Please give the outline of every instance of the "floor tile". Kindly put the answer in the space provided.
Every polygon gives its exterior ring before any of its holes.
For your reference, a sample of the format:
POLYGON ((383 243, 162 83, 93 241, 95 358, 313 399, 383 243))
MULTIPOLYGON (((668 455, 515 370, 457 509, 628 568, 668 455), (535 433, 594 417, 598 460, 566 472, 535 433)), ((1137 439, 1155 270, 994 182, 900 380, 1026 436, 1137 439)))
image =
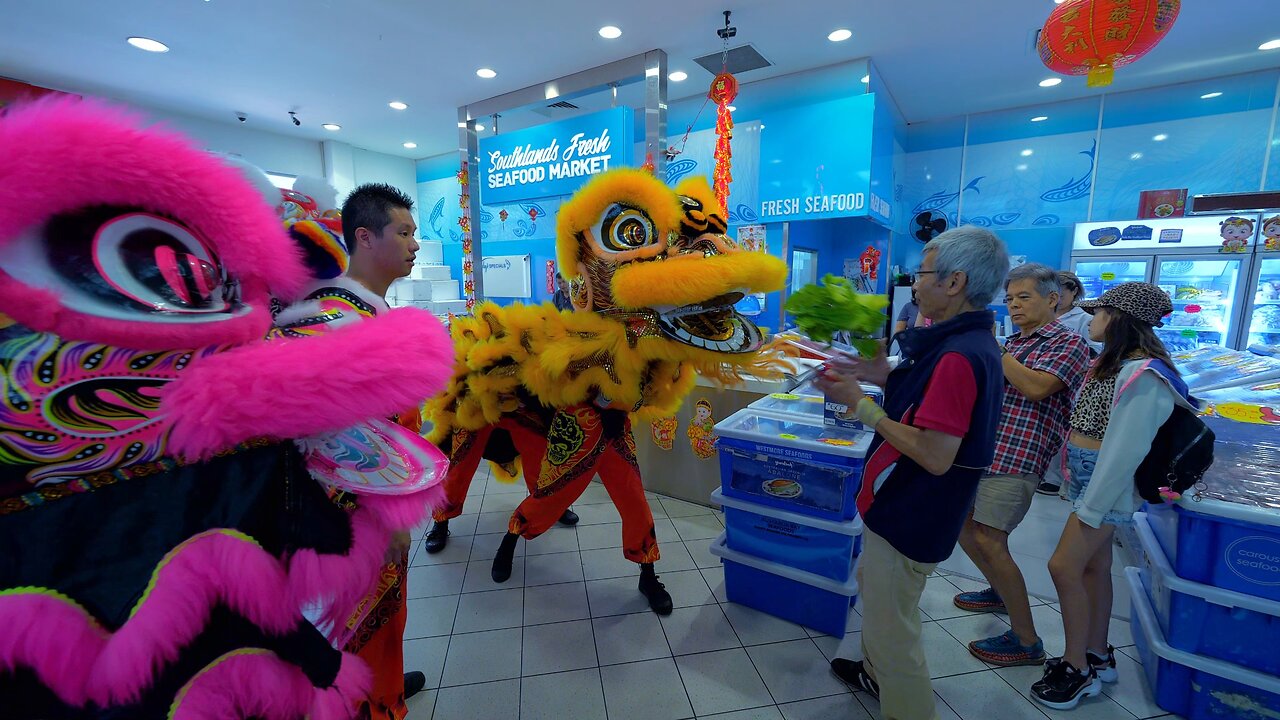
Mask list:
POLYGON ((525 585, 529 587, 541 585, 548 585, 583 581, 584 577, 582 562, 579 554, 576 550, 572 552, 544 555, 535 555, 527 557, 525 561, 525 585))
POLYGON ((625 720, 640 718, 647 720, 679 720, 692 717, 694 713, 675 663, 671 658, 605 667, 600 668, 607 709, 610 718, 625 720))
POLYGON ((709 653, 683 656, 676 658, 676 663, 696 715, 706 715, 729 712, 773 704, 773 700, 765 684, 753 665, 751 659, 743 648, 709 653))
POLYGON ((715 603, 698 607, 677 608, 668 616, 659 618, 673 655, 681 655, 730 649, 741 647, 741 643, 720 606, 715 603))
POLYGON ((410 567, 405 584, 406 598, 411 599, 455 595, 461 592, 467 566, 461 563, 454 564, 410 567))
POLYGON ((584 551, 614 548, 621 548, 622 544, 621 523, 608 523, 602 524, 585 526, 579 525, 577 531, 579 549, 584 551))
POLYGON ((1104 684, 1104 693, 1124 708, 1139 718, 1148 718, 1155 717, 1168 713, 1156 704, 1147 682, 1145 674, 1140 664, 1122 653, 1117 653, 1116 658, 1119 677, 1118 683, 1104 684))
MULTIPOLYGON (((861 616, 857 610, 851 607, 849 611, 846 623, 846 635, 855 632, 859 632, 862 628, 862 620, 861 616)), ((809 636, 813 638, 823 637, 827 634, 811 628, 804 628, 809 636)))
POLYGON ((671 653, 658 617, 650 611, 630 615, 606 617, 593 619, 594 636, 599 662, 601 666, 670 657, 671 653))
POLYGON ((639 571, 638 565, 625 558, 620 548, 581 551, 582 565, 586 580, 593 580, 620 577, 638 577, 639 571))
POLYGON ((408 711, 405 720, 432 720, 437 693, 438 694, 436 690, 424 690, 414 697, 407 700, 406 704, 408 711))
POLYGON ((698 716, 698 720, 784 720, 780 710, 775 706, 765 706, 763 707, 721 714, 698 716))
POLYGON ((524 599, 524 625, 529 626, 589 618, 590 614, 587 598, 585 582, 532 587, 526 589, 524 599))
POLYGON ((685 543, 686 550, 690 553, 696 567, 701 569, 710 568, 717 568, 722 566, 721 559, 710 552, 711 541, 693 541, 685 543))
POLYGON ((435 554, 429 554, 423 549, 421 541, 414 543, 419 551, 414 553, 411 565, 416 566, 438 565, 465 562, 469 559, 472 545, 472 536, 462 536, 460 537, 450 537, 445 549, 435 554))
MULTIPOLYGON (((492 495, 486 494, 479 510, 482 513, 504 512, 509 514, 515 510, 523 500, 524 496, 512 493, 513 494, 500 494, 492 495)), ((473 506, 469 502, 467 506, 473 506)))
MULTIPOLYGON (((479 516, 475 514, 468 514, 454 518, 449 521, 449 526, 450 536, 467 536, 475 534, 479 516)), ((428 523, 428 528, 424 530, 421 534, 423 540, 426 534, 434 523, 428 523)), ((479 502, 478 498, 475 502, 479 502)))
POLYGON ((522 672, 524 676, 537 675, 589 668, 594 668, 598 665, 591 620, 581 620, 523 628, 523 653, 522 672))
POLYGON ((725 590, 724 570, 722 566, 720 567, 705 568, 701 570, 702 574, 712 591, 718 602, 723 603, 728 603, 726 588, 725 590))
POLYGON ((952 677, 933 681, 933 687, 948 705, 962 718, 977 720, 1044 720, 1044 716, 1035 705, 1010 686, 996 673, 988 671, 952 677))
POLYGON ((531 541, 525 543, 525 551, 528 556, 570 552, 577 552, 579 549, 576 529, 557 526, 531 541))
POLYGON ((672 519, 696 516, 701 515, 709 515, 714 512, 710 507, 664 496, 661 499, 661 503, 666 511, 667 516, 672 519))
POLYGON ((659 574, 659 579, 673 599, 673 606, 677 608, 698 606, 717 603, 715 598, 700 572, 695 569, 679 572, 668 572, 659 574))
POLYGON ((1061 656, 1065 647, 1065 633, 1061 614, 1045 605, 1032 607, 1032 614, 1037 633, 1044 643, 1046 653, 1051 657, 1061 656))
POLYGON ((857 698, 849 693, 786 704, 778 706, 785 720, 870 720, 871 716, 862 706, 857 698))
POLYGON ((520 720, 607 720, 604 695, 599 670, 593 667, 589 669, 523 678, 521 682, 521 711, 520 720))
POLYGON ((607 491, 602 484, 597 484, 593 483, 587 487, 579 498, 575 501, 575 505, 582 506, 612 503, 612 500, 607 491))
MULTIPOLYGON (((882 720, 882 715, 879 700, 865 693, 858 692, 853 695, 864 710, 873 720, 882 720)), ((939 720, 961 720, 961 716, 952 709, 935 690, 934 695, 935 707, 939 720)), ((989 720, 985 718, 979 717, 977 718, 966 718, 963 720, 989 720)), ((1043 717, 1035 720, 1043 720, 1043 717)))
POLYGON ((743 645, 748 646, 807 638, 807 634, 802 626, 792 623, 735 603, 729 603, 721 606, 743 645))
POLYGON ((1121 648, 1132 646, 1134 643, 1130 621, 1117 618, 1112 618, 1109 628, 1109 635, 1108 640, 1114 647, 1121 648))
POLYGON ((580 519, 578 527, 582 527, 602 524, 621 523, 621 517, 616 507, 611 502, 606 504, 586 505, 576 507, 575 512, 579 515, 580 519))
MULTIPOLYGON (((1096 697, 1084 699, 1073 711, 1059 711, 1036 704, 1039 710, 1055 720, 1133 720, 1134 716, 1105 694, 1096 697)), ((1031 698, 1031 686, 1043 677, 1044 671, 1042 667, 1020 666, 1022 667, 999 668, 994 671, 1029 701, 1034 702, 1031 698)))
POLYGON ((659 574, 697 569, 692 557, 681 541, 674 541, 665 544, 659 543, 661 557, 655 564, 655 569, 659 574))
POLYGON ((447 651, 450 640, 448 636, 408 640, 403 643, 403 660, 405 672, 419 671, 424 673, 426 680, 426 688, 430 689, 439 687, 445 663, 447 651))
POLYGON ((724 532, 724 527, 715 515, 698 515, 694 516, 674 519, 672 522, 681 540, 685 542, 700 541, 704 540, 709 541, 717 537, 724 532))
POLYGON ((848 692, 846 686, 831 673, 829 663, 813 642, 807 639, 803 640, 752 647, 747 651, 756 669, 764 680, 774 700, 779 704, 821 697, 848 692))
POLYGON ((970 654, 966 646, 954 638, 941 626, 936 623, 926 623, 923 627, 922 640, 931 677, 938 678, 988 669, 986 664, 970 654))
POLYGON ((468 593, 496 591, 523 587, 524 581, 525 558, 521 555, 513 558, 512 573, 509 579, 503 583, 495 583, 492 578, 492 558, 477 560, 468 563, 467 575, 464 581, 463 592, 468 593))
POLYGON ((511 514, 510 512, 490 512, 477 515, 477 520, 475 534, 485 534, 504 533, 508 530, 511 514))
POLYGON ((1123 654, 1132 660, 1137 666, 1141 667, 1141 658, 1135 645, 1123 648, 1117 648, 1117 654, 1123 654))
POLYGON ((524 591, 521 587, 488 592, 468 593, 461 596, 453 632, 456 634, 521 627, 523 623, 523 611, 524 591))
POLYGON ((520 494, 524 496, 528 496, 528 491, 526 486, 523 481, 509 482, 504 482, 491 477, 485 486, 485 491, 486 497, 490 495, 505 494, 520 494))
MULTIPOLYGON (((521 644, 522 630, 518 628, 508 629, 452 636, 441 683, 444 687, 521 677, 521 644)), ((515 703, 518 708, 518 698, 515 703)))
POLYGON ((601 617, 630 614, 649 611, 648 601, 638 590, 638 576, 588 581, 586 587, 592 617, 601 617))
POLYGON ((519 679, 442 688, 437 696, 434 717, 440 720, 520 720, 520 682, 519 679))
MULTIPOLYGON (((469 560, 473 562, 478 561, 492 561, 496 554, 506 532, 476 535, 472 539, 472 550, 469 560)), ((514 558, 523 556, 526 552, 528 542, 521 538, 515 544, 514 558)))
POLYGON ((455 596, 406 600, 407 614, 404 638, 406 640, 449 635, 452 631, 460 596, 455 596))

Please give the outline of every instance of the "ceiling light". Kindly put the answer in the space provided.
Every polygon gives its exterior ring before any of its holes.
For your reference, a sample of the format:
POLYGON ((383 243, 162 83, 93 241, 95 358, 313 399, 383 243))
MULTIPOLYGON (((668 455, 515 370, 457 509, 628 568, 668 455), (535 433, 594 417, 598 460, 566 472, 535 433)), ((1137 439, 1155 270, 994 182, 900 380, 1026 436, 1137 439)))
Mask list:
POLYGON ((1219 97, 1224 93, 1215 91, 1201 95, 1201 99, 1211 99, 1219 97))
POLYGON ((737 109, 736 106, 730 105, 729 105, 725 107, 731 112, 736 112, 737 109))
POLYGON ((389 107, 395 110, 402 111, 407 109, 407 104, 403 102, 399 101, 393 101, 389 103, 389 107))
POLYGON ((340 125, 333 123, 326 123, 322 125, 323 129, 330 131, 337 131, 341 129, 340 125))
POLYGON ((1162 133, 1156 135, 1152 138, 1154 141, 1159 142, 1165 141, 1169 135, 1162 133))
POLYGON ((838 29, 828 34, 828 40, 834 42, 841 42, 850 39, 852 35, 851 31, 847 29, 838 29))
POLYGON ((496 71, 488 68, 481 68, 476 71, 477 76, 486 79, 491 79, 496 77, 497 75, 496 71))
POLYGON ((1048 116, 1038 116, 1031 118, 1031 122, 1042 122, 1048 120, 1048 116))
POLYGON ((407 149, 417 149, 417 144, 413 142, 403 142, 403 147, 407 149))
POLYGON ((870 79, 869 73, 868 75, 864 75, 861 79, 862 84, 868 84, 870 79))
POLYGON ((163 43, 153 39, 142 37, 128 37, 127 42, 134 47, 148 52, 161 53, 169 51, 169 47, 163 43))
POLYGON ((1130 155, 1130 159, 1135 161, 1141 159, 1144 155, 1140 152, 1135 152, 1130 155))
POLYGON ((1020 152, 1021 156, 1026 157, 1033 155, 1033 150, 1031 149, 1025 149, 1020 152))
POLYGON ((481 124, 476 124, 475 128, 476 132, 482 132, 485 130, 485 126, 481 124))
POLYGON ((1264 51, 1278 49, 1280 49, 1280 39, 1274 39, 1263 43, 1260 45, 1258 49, 1264 51))
POLYGON ((462 129, 467 127, 467 123, 465 122, 459 122, 458 124, 458 128, 462 129))
POLYGON ((1055 4, 1061 4, 1066 1, 1064 0, 1054 0, 1055 4))
POLYGON ((1053 87, 1062 83, 1062 79, 1057 77, 1051 77, 1043 80, 1039 82, 1039 87, 1053 87))
POLYGON ((1024 171, 1028 169, 1028 165, 1026 164, 1020 164, 1015 167, 1019 171, 1024 171))
POLYGON ((688 76, 686 72, 682 71, 674 71, 669 74, 669 80, 673 82, 682 82, 686 80, 688 76))
POLYGON ((622 35, 622 31, 618 28, 614 26, 605 26, 600 28, 598 32, 600 36, 606 39, 617 39, 622 35))

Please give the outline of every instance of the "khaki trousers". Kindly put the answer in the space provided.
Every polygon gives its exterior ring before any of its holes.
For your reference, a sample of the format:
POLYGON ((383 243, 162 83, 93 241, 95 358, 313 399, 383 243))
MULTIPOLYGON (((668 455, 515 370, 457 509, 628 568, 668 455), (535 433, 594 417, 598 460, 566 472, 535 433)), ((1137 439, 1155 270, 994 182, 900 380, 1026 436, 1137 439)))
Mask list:
POLYGON ((881 713, 884 720, 935 720, 938 716, 922 641, 922 629, 918 609, 927 578, 937 565, 915 562, 897 551, 883 538, 868 529, 863 530, 863 553, 859 559, 858 582, 862 598, 862 648, 865 668, 879 686, 881 713))

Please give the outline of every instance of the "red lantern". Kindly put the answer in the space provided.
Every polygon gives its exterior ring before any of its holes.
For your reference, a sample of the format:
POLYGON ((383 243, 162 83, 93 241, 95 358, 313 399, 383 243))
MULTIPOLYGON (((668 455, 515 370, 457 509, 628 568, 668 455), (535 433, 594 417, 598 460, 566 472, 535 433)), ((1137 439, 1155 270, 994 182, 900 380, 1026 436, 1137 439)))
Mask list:
POLYGON ((1069 0, 1056 7, 1044 24, 1037 45, 1042 60, 1047 67, 1056 72, 1069 75, 1088 75, 1088 87, 1099 87, 1111 84, 1115 68, 1127 65, 1142 57, 1162 40, 1174 23, 1179 13, 1181 0, 1069 0))
POLYGON ((731 144, 733 125, 731 112, 728 107, 736 97, 738 92, 738 83, 735 77, 727 72, 723 72, 714 78, 709 91, 709 97, 717 106, 717 121, 715 130, 717 139, 714 155, 715 165, 713 172, 713 189, 719 203, 727 212, 729 189, 732 180, 731 169, 731 144))

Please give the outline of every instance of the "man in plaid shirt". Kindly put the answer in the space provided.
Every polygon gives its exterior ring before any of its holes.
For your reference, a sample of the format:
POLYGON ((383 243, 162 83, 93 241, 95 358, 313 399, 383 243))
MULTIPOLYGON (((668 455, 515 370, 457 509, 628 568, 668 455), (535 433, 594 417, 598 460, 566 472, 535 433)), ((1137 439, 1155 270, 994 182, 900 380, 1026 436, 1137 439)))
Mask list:
POLYGON ((1006 306, 1020 333, 1009 338, 1001 352, 1005 381, 1002 414, 997 433, 995 460, 980 483, 971 516, 962 531, 959 543, 992 586, 984 590, 958 594, 954 602, 960 608, 973 611, 1007 613, 1013 629, 1001 635, 969 643, 970 652, 984 661, 1003 666, 1041 664, 1046 660, 1043 645, 1035 629, 1024 579, 1008 548, 1009 535, 1025 517, 1041 479, 1067 438, 1073 400, 1084 379, 1089 360, 1088 346, 1078 334, 1055 320, 1060 292, 1056 270, 1040 264, 1025 264, 1011 270, 1006 285, 1006 306))

